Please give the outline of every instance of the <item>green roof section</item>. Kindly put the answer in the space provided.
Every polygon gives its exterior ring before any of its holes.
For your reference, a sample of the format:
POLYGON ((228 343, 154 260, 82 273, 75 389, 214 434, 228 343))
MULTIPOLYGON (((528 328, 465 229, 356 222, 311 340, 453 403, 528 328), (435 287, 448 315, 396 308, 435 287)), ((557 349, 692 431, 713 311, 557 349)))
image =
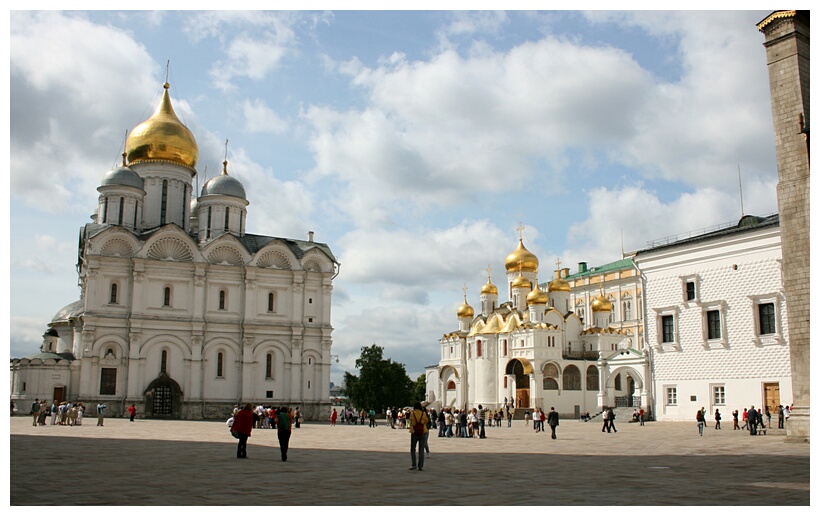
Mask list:
POLYGON ((617 270, 630 269, 635 267, 631 258, 625 258, 620 260, 619 260, 595 267, 590 267, 584 272, 579 272, 568 276, 563 279, 572 280, 593 275, 597 275, 608 272, 617 270))

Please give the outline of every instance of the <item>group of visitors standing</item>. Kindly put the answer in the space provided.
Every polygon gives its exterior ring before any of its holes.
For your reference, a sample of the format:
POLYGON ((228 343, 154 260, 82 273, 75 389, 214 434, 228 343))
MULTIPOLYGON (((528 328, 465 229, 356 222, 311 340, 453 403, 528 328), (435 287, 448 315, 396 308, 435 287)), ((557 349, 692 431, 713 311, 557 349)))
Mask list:
POLYGON ((35 399, 32 403, 30 412, 33 426, 59 425, 70 426, 78 426, 82 425, 83 417, 86 411, 85 405, 81 402, 75 402, 67 401, 59 402, 56 400, 49 406, 46 400, 35 399))
POLYGON ((484 429, 486 422, 488 409, 487 411, 480 405, 476 408, 465 410, 443 408, 438 417, 439 428, 438 437, 487 438, 484 429))

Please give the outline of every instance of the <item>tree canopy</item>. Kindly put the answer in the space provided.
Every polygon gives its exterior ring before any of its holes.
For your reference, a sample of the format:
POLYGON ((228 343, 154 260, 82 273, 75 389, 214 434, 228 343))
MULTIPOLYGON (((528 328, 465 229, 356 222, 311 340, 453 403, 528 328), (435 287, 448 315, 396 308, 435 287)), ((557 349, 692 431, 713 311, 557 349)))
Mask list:
POLYGON ((407 375, 404 364, 394 362, 390 359, 385 359, 383 355, 384 349, 374 344, 368 347, 361 347, 361 356, 356 361, 355 365, 359 372, 357 377, 346 371, 344 378, 345 387, 344 391, 353 406, 358 408, 371 409, 381 411, 388 407, 402 407, 410 405, 415 401, 414 396, 415 383, 407 375))

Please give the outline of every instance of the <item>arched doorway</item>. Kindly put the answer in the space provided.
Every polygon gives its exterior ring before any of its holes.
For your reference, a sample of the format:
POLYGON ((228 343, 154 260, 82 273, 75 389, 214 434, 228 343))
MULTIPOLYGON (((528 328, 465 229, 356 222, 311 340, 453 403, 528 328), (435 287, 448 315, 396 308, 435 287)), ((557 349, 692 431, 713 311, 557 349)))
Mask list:
POLYGON ((158 378, 151 382, 144 392, 145 404, 145 413, 146 417, 155 418, 181 418, 181 405, 182 392, 177 382, 172 379, 163 371, 158 378))
POLYGON ((530 407, 530 376, 533 372, 531 364, 525 359, 513 359, 508 362, 505 372, 508 375, 513 375, 515 378, 516 388, 515 397, 516 403, 515 408, 530 407))
POLYGON ((645 388, 642 378, 635 370, 630 367, 615 369, 609 379, 608 386, 614 396, 614 405, 617 407, 641 407, 641 396, 637 393, 645 388))

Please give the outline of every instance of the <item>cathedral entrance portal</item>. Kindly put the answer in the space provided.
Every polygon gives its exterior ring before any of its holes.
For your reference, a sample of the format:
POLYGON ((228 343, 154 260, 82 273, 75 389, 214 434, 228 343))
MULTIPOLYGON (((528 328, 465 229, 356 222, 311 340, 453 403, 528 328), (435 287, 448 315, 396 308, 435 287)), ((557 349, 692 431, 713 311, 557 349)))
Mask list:
POLYGON ((159 418, 177 418, 181 417, 181 405, 182 392, 177 382, 172 379, 163 372, 160 376, 150 383, 148 387, 144 392, 146 417, 159 418))
POLYGON ((506 367, 506 375, 514 375, 516 388, 515 397, 515 408, 530 407, 530 376, 532 373, 532 367, 527 359, 514 359, 509 361, 506 367))

